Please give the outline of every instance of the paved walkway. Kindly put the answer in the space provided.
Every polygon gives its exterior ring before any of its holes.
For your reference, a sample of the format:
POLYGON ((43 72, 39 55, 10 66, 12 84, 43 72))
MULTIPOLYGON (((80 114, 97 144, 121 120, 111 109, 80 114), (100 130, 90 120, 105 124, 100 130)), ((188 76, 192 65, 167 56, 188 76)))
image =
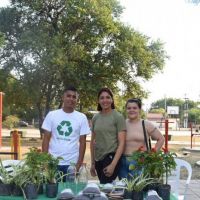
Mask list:
MULTIPOLYGON (((186 197, 186 200, 199 200, 200 198, 200 180, 191 180, 190 184, 185 197, 186 197)), ((184 191, 184 185, 185 181, 181 180, 180 193, 183 193, 184 191)))

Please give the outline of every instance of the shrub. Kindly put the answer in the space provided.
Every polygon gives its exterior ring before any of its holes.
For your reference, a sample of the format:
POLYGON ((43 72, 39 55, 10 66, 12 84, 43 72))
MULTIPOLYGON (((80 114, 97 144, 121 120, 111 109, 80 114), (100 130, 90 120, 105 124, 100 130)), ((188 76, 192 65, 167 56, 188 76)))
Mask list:
POLYGON ((11 129, 15 127, 19 122, 19 118, 18 117, 13 115, 8 115, 10 116, 7 116, 5 120, 4 120, 2 124, 3 124, 3 128, 4 127, 11 129))
POLYGON ((145 151, 143 146, 133 153, 131 158, 130 159, 130 160, 134 160, 137 163, 135 164, 131 164, 129 168, 132 170, 144 171, 142 172, 146 175, 149 175, 150 177, 158 180, 158 182, 163 181, 164 176, 166 176, 166 185, 167 183, 168 175, 170 174, 172 170, 176 168, 176 166, 175 159, 176 155, 174 152, 170 152, 164 148, 161 149, 163 150, 156 151, 155 148, 152 148, 150 152, 145 151))
POLYGON ((93 117, 93 113, 89 112, 86 112, 85 115, 86 115, 88 120, 91 120, 93 117))

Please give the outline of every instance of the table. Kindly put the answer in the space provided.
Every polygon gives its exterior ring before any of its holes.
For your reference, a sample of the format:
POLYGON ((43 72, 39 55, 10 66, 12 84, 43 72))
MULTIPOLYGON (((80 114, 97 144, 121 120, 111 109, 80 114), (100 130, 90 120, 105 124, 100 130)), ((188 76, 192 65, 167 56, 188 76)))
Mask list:
MULTIPOLYGON (((70 184, 70 188, 72 189, 75 194, 79 194, 77 193, 83 189, 86 186, 78 183, 78 184, 73 183, 75 184, 70 184)), ((22 200, 25 199, 21 196, 0 196, 0 200, 22 200)), ((58 194, 63 190, 69 186, 69 183, 59 183, 58 194)), ((38 195, 38 198, 36 199, 41 200, 57 200, 57 196, 56 198, 49 198, 44 195, 46 194, 41 194, 43 195, 38 195)), ((170 200, 177 200, 177 198, 171 194, 170 196, 170 200)))

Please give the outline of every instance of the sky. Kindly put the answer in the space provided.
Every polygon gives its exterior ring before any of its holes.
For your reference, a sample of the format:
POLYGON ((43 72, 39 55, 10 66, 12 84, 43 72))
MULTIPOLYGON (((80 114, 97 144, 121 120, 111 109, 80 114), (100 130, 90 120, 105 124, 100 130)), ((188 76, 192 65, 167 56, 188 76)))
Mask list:
MULTIPOLYGON (((164 48, 170 58, 166 63, 163 72, 155 75, 150 81, 143 83, 143 87, 150 93, 148 99, 144 101, 147 107, 154 101, 165 98, 182 98, 180 99, 188 98, 195 101, 200 101, 200 73, 198 69, 200 69, 200 25, 199 27, 200 19, 200 4, 196 5, 188 3, 188 0, 120 0, 121 5, 124 6, 124 11, 121 20, 125 23, 133 27, 135 30, 140 32, 154 40, 160 39, 164 44, 164 48)), ((9 0, 0 0, 0 7, 8 5, 9 0)))
POLYGON ((146 89, 150 92, 149 97, 145 102, 149 104, 159 99, 168 98, 182 98, 180 99, 188 98, 195 101, 200 101, 200 27, 199 25, 200 21, 200 5, 189 4, 186 0, 120 0, 121 3, 125 8, 122 18, 122 21, 132 26, 136 30, 148 36, 154 40, 160 39, 164 44, 164 48, 170 58, 166 63, 163 72, 155 75, 151 80, 143 84, 145 89, 146 89))

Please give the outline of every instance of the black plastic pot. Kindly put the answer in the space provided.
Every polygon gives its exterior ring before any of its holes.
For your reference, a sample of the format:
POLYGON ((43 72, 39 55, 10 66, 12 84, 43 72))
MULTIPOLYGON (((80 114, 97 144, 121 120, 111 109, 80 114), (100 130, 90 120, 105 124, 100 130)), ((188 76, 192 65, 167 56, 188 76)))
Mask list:
POLYGON ((37 189, 37 185, 30 183, 28 184, 24 187, 24 191, 27 199, 33 200, 31 199, 37 199, 38 193, 37 189))
POLYGON ((124 195, 124 199, 132 199, 132 191, 129 191, 125 190, 124 195))
POLYGON ((49 183, 47 184, 46 185, 46 196, 49 198, 55 198, 57 196, 58 192, 58 184, 56 183, 49 183))
POLYGON ((148 192, 150 190, 156 190, 154 191, 158 192, 158 188, 160 184, 158 183, 154 183, 147 185, 144 190, 146 192, 148 192))
POLYGON ((10 196, 12 191, 12 184, 8 184, 0 183, 0 196, 10 196))
POLYGON ((132 194, 132 200, 143 200, 143 191, 138 191, 140 192, 133 191, 132 194))
POLYGON ((160 184, 158 187, 158 191, 157 191, 159 196, 164 200, 170 200, 170 196, 171 186, 167 184, 160 184))
POLYGON ((23 193, 20 187, 14 184, 13 183, 12 190, 12 195, 15 196, 22 196, 23 194, 23 193))
POLYGON ((38 194, 43 194, 44 193, 43 184, 40 184, 37 189, 38 190, 38 194))

